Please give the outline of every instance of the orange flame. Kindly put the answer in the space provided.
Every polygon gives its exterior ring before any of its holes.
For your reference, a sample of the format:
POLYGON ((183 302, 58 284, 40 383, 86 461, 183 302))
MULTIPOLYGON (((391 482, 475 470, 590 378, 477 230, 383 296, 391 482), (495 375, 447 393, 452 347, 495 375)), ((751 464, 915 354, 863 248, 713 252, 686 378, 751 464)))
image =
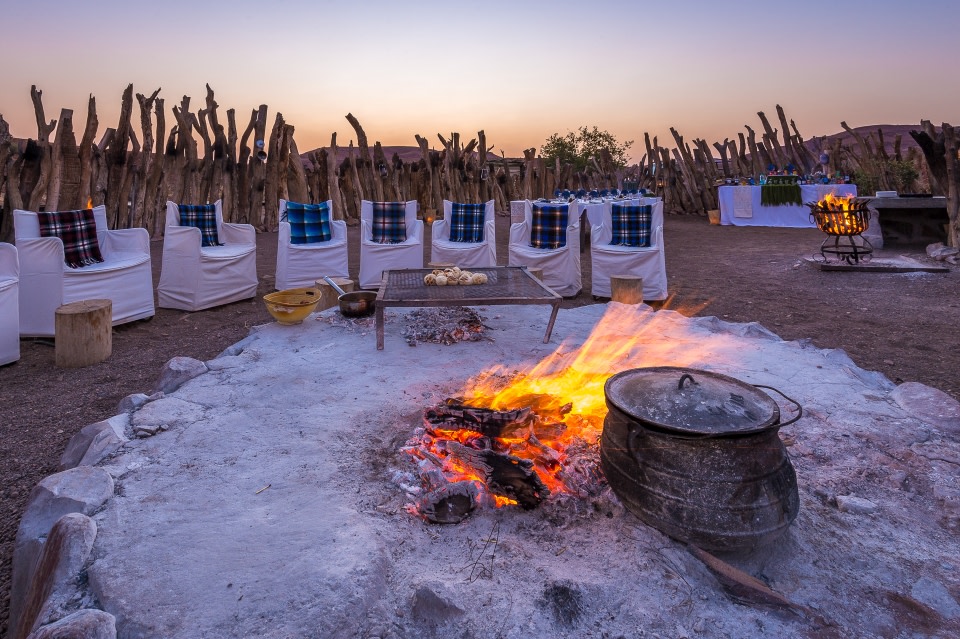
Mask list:
POLYGON ((817 206, 823 210, 839 212, 840 211, 852 211, 862 207, 857 201, 857 196, 853 195, 847 195, 839 196, 832 193, 828 193, 821 200, 817 202, 817 206))

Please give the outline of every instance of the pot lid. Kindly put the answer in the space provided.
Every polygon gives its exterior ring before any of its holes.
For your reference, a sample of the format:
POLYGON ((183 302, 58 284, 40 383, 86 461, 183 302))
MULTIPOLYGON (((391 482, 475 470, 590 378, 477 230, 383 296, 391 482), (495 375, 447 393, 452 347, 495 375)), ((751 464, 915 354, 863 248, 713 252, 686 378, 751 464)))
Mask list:
POLYGON ((731 377, 707 371, 677 367, 651 367, 626 370, 610 377, 605 384, 605 394, 608 404, 634 418, 644 426, 671 432, 707 436, 739 435, 757 433, 779 425, 780 411, 776 402, 768 395, 754 386, 731 377))

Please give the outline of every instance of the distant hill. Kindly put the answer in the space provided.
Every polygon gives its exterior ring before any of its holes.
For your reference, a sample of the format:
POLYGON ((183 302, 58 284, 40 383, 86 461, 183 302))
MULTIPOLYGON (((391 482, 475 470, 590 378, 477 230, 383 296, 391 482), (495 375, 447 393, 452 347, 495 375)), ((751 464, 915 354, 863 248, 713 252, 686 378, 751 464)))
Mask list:
MULTIPOLYGON (((891 125, 887 124, 852 127, 852 130, 858 133, 866 139, 870 134, 882 130, 885 150, 892 155, 894 147, 896 136, 901 134, 901 154, 905 156, 908 150, 912 148, 920 148, 908 132, 915 130, 919 131, 921 127, 919 123, 910 125, 891 125)), ((831 146, 835 139, 839 138, 844 146, 855 147, 857 143, 854 137, 845 131, 825 136, 827 144, 831 146)), ((812 150, 819 151, 819 143, 820 137, 812 137, 805 142, 812 150)))
MULTIPOLYGON (((909 134, 910 130, 920 130, 920 124, 905 125, 893 125, 887 124, 853 127, 853 130, 860 134, 865 138, 879 129, 883 132, 885 148, 892 155, 896 136, 901 134, 901 152, 904 156, 909 149, 919 147, 909 134)), ((830 135, 812 137, 805 139, 805 144, 815 152, 820 152, 821 137, 825 137, 827 146, 831 146, 834 139, 841 138, 843 146, 854 147, 856 142, 853 136, 845 131, 841 131, 830 135)), ((395 153, 404 162, 418 161, 420 157, 419 147, 413 146, 382 146, 384 153, 389 161, 395 153)), ((338 147, 338 162, 346 158, 350 147, 338 147)), ((501 157, 491 152, 488 156, 488 161, 500 161, 501 157)), ((522 158, 506 158, 509 160, 522 161, 522 158)))

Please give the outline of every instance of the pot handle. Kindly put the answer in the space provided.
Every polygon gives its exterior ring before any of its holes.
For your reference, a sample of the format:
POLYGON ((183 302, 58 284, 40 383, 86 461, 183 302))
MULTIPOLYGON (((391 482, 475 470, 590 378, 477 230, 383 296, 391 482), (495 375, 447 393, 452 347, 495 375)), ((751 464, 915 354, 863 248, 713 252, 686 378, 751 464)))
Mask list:
POLYGON ((774 391, 786 400, 794 405, 797 410, 797 415, 793 418, 780 424, 779 427, 783 427, 791 424, 799 420, 802 416, 802 407, 798 402, 787 396, 779 390, 771 386, 754 384, 755 387, 762 388, 774 391))
POLYGON ((344 290, 339 287, 329 276, 324 275, 323 280, 335 290, 341 296, 346 294, 344 290))

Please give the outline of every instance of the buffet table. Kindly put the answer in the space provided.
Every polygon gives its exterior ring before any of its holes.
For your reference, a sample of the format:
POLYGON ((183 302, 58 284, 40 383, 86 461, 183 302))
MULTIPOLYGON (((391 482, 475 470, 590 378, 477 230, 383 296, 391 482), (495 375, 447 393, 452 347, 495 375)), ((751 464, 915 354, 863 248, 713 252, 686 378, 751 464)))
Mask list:
MULTIPOLYGON (((719 186, 720 220, 722 225, 751 226, 772 226, 798 228, 816 228, 816 224, 811 220, 809 207, 802 205, 789 205, 767 206, 761 205, 761 186, 719 186)), ((800 185, 802 203, 818 201, 831 192, 836 196, 857 195, 856 185, 846 184, 822 184, 818 185, 800 185)))

